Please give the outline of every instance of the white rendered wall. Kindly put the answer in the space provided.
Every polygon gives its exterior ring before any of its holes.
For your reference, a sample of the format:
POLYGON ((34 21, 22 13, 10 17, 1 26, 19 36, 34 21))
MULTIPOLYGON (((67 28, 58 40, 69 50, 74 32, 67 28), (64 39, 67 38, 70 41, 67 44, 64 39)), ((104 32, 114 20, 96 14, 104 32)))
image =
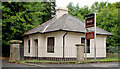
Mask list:
POLYGON ((63 55, 63 43, 62 45, 63 41, 62 38, 63 40, 63 34, 64 36, 65 32, 60 31, 58 32, 46 33, 45 36, 45 41, 46 39, 45 44, 45 53, 44 51, 45 57, 62 57, 63 55), (55 40, 54 45, 54 53, 47 53, 47 38, 50 37, 54 37, 55 40))
MULTIPOLYGON (((80 44, 81 42, 81 37, 85 37, 84 34, 80 33, 76 33, 70 32, 66 35, 66 40, 64 41, 66 41, 65 45, 66 43, 65 50, 65 56, 68 57, 76 57, 76 48, 75 44, 80 44)), ((96 57, 106 57, 106 36, 101 35, 97 35, 96 42, 96 55, 97 53, 96 57)), ((90 53, 87 53, 87 57, 92 58, 94 58, 94 39, 90 39, 90 53)))
POLYGON ((28 53, 28 43, 29 37, 24 37, 24 56, 30 56, 30 53, 28 53))
POLYGON ((38 39, 38 54, 39 57, 43 57, 44 55, 44 53, 43 52, 45 51, 45 47, 44 49, 45 45, 44 41, 45 43, 44 39, 44 35, 42 34, 35 34, 31 35, 27 36, 29 37, 24 37, 24 56, 35 57, 37 57, 37 49, 36 51, 37 48, 36 48, 34 40, 37 39, 38 39), (28 53, 28 40, 30 40, 30 53, 28 53))
MULTIPOLYGON (((36 50, 34 44, 34 39, 38 39, 38 57, 63 57, 63 35, 67 32, 59 31, 57 32, 48 33, 42 34, 35 34, 28 36, 30 37, 25 37, 24 40, 24 56, 36 57, 36 50), (55 38, 54 53, 47 53, 47 38, 49 37, 53 37, 55 38), (31 43, 30 45, 31 49, 30 53, 28 53, 28 42, 29 38, 31 43)), ((84 37, 84 35, 85 34, 81 33, 68 32, 68 33, 65 37, 65 57, 69 57, 73 58, 71 57, 76 57, 76 49, 77 51, 75 44, 80 44, 81 42, 81 37, 84 37)), ((97 57, 106 57, 106 36, 101 35, 97 35, 96 42, 97 42, 96 45, 96 49, 97 47, 96 51, 97 57)), ((90 42, 90 53, 87 53, 87 57, 92 58, 94 57, 94 39, 91 39, 90 42)))

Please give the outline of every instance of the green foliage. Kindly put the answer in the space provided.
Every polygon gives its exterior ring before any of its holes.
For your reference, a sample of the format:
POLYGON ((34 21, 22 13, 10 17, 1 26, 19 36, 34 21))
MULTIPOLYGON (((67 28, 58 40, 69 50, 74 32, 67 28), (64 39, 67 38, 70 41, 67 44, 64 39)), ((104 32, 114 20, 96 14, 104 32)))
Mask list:
POLYGON ((91 10, 89 10, 88 6, 83 6, 85 7, 80 8, 78 4, 75 6, 74 6, 72 2, 68 4, 67 7, 69 9, 69 13, 74 16, 80 19, 84 20, 84 15, 91 13, 91 10))
POLYGON ((3 2, 2 5, 2 26, 3 32, 2 37, 3 41, 2 42, 3 46, 7 46, 9 45, 8 41, 13 40, 22 40, 23 36, 22 38, 22 34, 31 29, 37 26, 50 19, 54 16, 55 12, 55 3, 53 2, 3 2))
POLYGON ((110 4, 114 6, 111 7, 110 5, 109 7, 110 3, 109 5, 103 8, 100 9, 102 10, 98 12, 97 19, 97 26, 107 31, 112 33, 114 35, 107 38, 107 46, 120 46, 120 42, 119 44, 118 40, 120 37, 119 33, 118 35, 119 30, 118 32, 119 28, 118 23, 118 9, 113 5, 115 4, 110 4))
MULTIPOLYGON (((2 45, 1 41, 2 43, 2 18, 1 20, 2 16, 0 16, 0 46, 2 45)), ((2 11, 2 6, 0 1, 0 14, 2 11)))
POLYGON ((76 62, 74 60, 72 61, 56 61, 44 60, 27 60, 23 61, 19 61, 20 63, 24 63, 29 62, 27 63, 32 62, 76 62))
POLYGON ((109 36, 107 39, 107 47, 113 52, 116 52, 117 50, 115 51, 115 49, 109 47, 113 46, 111 47, 116 47, 120 46, 120 40, 119 42, 120 37, 119 32, 120 34, 120 28, 119 21, 118 21, 120 18, 118 15, 119 15, 120 15, 120 14, 118 14, 118 8, 120 11, 119 4, 120 6, 120 2, 113 3, 103 2, 98 3, 100 2, 95 2, 89 9, 87 6, 81 7, 80 8, 78 4, 75 6, 74 7, 73 3, 69 3, 67 7, 69 8, 69 13, 74 16, 79 18, 80 19, 84 20, 84 15, 95 12, 98 13, 97 16, 97 21, 96 19, 97 26, 107 31, 112 33, 113 35, 114 36, 109 36))
POLYGON ((114 6, 117 8, 120 8, 120 2, 116 2, 115 4, 114 2, 114 6))
POLYGON ((107 2, 102 2, 98 3, 100 2, 95 2, 91 7, 92 12, 95 12, 97 10, 98 11, 102 11, 100 10, 108 5, 110 4, 107 2))
POLYGON ((118 46, 109 46, 108 48, 107 46, 108 52, 109 53, 116 53, 120 52, 118 48, 118 46))

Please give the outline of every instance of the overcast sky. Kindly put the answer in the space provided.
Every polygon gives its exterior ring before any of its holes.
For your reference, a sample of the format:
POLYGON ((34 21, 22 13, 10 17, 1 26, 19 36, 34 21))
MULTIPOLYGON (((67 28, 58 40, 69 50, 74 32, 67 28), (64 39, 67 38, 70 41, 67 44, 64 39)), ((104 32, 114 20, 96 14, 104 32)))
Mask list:
POLYGON ((94 2, 98 1, 99 2, 103 1, 106 2, 107 1, 111 3, 119 2, 120 0, 56 0, 57 7, 65 7, 70 3, 68 2, 73 2, 74 6, 75 5, 78 3, 80 4, 78 5, 82 7, 86 5, 90 7, 94 2))

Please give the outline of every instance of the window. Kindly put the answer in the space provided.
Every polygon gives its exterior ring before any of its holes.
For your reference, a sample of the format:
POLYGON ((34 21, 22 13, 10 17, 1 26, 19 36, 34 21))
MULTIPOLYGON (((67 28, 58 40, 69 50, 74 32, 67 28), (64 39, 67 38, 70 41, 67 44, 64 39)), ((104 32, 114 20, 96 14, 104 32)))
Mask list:
POLYGON ((87 53, 90 53, 90 39, 87 39, 87 53))
POLYGON ((83 36, 81 39, 81 44, 85 44, 85 38, 83 36))
POLYGON ((48 37, 47 42, 47 52, 50 53, 54 53, 54 37, 48 37))
POLYGON ((35 41, 35 46, 38 46, 38 39, 33 40, 35 41))
MULTIPOLYGON (((87 53, 90 53, 90 39, 87 39, 87 53)), ((81 39, 81 44, 85 44, 85 38, 83 36, 81 39)), ((85 49, 85 48, 84 47, 84 49, 85 49)))
POLYGON ((28 40, 28 53, 30 53, 30 40, 28 40))

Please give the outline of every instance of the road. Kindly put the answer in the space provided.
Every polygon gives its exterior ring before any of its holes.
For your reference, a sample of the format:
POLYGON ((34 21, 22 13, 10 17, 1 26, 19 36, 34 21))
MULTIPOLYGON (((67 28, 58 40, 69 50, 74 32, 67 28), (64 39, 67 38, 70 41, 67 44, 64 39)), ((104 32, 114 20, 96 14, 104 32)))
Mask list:
POLYGON ((96 63, 82 64, 36 64, 36 66, 47 67, 118 67, 118 63, 116 62, 112 63, 96 63))
POLYGON ((12 68, 17 67, 21 67, 29 69, 31 68, 34 69, 37 69, 35 68, 39 69, 43 68, 47 69, 45 68, 50 69, 54 69, 58 68, 59 69, 61 67, 65 67, 63 68, 68 67, 72 67, 70 69, 74 68, 83 67, 118 67, 118 63, 117 62, 109 63, 96 63, 82 64, 21 64, 13 63, 9 63, 8 60, 3 60, 2 63, 2 67, 14 67, 12 68), (39 67, 40 68, 38 68, 38 67, 39 67))
POLYGON ((11 63, 8 62, 8 60, 4 60, 3 58, 2 63, 2 67, 35 67, 35 66, 23 64, 11 63))

